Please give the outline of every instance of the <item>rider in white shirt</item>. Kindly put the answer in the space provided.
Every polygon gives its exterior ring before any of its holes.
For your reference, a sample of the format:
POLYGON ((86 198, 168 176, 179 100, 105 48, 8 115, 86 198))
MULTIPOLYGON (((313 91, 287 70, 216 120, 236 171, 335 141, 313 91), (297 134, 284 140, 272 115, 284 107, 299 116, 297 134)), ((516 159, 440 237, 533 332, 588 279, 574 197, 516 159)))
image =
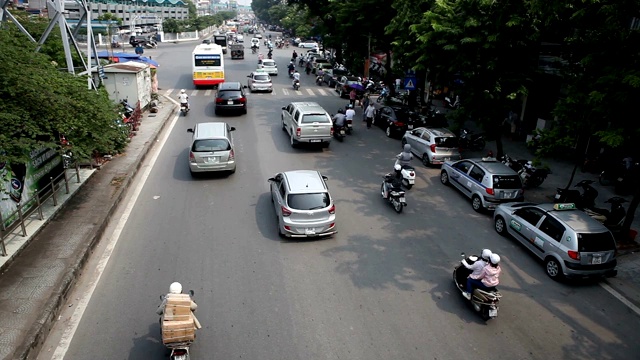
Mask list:
POLYGON ((348 108, 345 113, 346 120, 350 120, 353 121, 354 117, 356 113, 354 109, 353 110, 353 105, 349 104, 348 107, 348 108))
POLYGON ((190 107, 188 100, 189 100, 189 96, 186 94, 186 90, 184 89, 182 89, 178 97, 180 101, 180 104, 186 104, 188 110, 190 107))
POLYGON ((294 81, 300 81, 300 74, 296 69, 293 75, 293 80, 292 84, 296 82, 294 81))

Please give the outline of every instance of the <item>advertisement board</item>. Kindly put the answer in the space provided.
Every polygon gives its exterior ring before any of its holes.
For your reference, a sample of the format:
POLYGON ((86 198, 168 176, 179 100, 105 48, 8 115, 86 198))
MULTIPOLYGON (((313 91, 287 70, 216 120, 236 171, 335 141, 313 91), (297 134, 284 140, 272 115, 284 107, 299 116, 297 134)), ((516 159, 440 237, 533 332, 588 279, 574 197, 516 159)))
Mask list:
POLYGON ((0 213, 5 226, 9 226, 19 218, 16 212, 19 203, 23 208, 23 213, 27 211, 32 207, 36 205, 36 201, 30 201, 34 198, 37 191, 44 189, 50 184, 51 176, 55 179, 64 171, 62 157, 53 149, 42 148, 31 152, 29 158, 29 162, 25 164, 0 163, 0 213))

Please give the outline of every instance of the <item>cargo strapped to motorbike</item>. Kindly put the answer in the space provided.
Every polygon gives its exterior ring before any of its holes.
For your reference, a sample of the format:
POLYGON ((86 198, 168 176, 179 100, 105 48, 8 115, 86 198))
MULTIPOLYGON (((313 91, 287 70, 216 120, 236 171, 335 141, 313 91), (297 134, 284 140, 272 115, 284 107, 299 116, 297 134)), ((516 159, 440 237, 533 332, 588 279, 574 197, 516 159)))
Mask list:
POLYGON ((197 319, 191 309, 191 298, 189 294, 167 294, 166 299, 166 303, 163 315, 161 320, 162 326, 162 340, 165 345, 169 347, 172 345, 181 344, 179 345, 189 344, 195 340, 195 330, 201 327, 197 319))

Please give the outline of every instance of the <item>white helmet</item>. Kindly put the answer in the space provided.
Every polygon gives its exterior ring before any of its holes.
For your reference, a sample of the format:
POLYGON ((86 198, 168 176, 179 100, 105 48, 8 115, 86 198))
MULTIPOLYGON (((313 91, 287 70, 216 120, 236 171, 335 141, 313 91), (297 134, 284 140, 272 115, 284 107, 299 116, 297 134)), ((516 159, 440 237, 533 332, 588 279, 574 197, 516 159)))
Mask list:
POLYGON ((492 253, 490 257, 490 260, 492 264, 497 265, 500 261, 500 256, 498 254, 492 253))
POLYGON ((184 93, 187 91, 185 89, 180 89, 182 90, 179 92, 184 93))
POLYGON ((487 249, 484 249, 483 248, 481 257, 485 260, 489 261, 492 254, 491 250, 487 249))
POLYGON ((400 164, 396 164, 394 167, 395 172, 396 171, 400 171, 402 168, 400 164))
POLYGON ((182 292, 182 285, 178 282, 173 282, 170 286, 169 293, 174 294, 181 294, 182 292))

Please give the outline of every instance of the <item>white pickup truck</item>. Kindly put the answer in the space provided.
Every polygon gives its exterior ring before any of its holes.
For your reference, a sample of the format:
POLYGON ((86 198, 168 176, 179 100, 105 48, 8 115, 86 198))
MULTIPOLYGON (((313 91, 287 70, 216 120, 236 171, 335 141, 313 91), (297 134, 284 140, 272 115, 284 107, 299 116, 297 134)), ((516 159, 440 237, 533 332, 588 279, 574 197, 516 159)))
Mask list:
POLYGON ((282 108, 282 129, 288 133, 290 137, 290 143, 293 148, 300 143, 317 144, 321 145, 326 148, 330 144, 333 134, 333 124, 330 115, 318 103, 312 102, 294 102, 282 108))

